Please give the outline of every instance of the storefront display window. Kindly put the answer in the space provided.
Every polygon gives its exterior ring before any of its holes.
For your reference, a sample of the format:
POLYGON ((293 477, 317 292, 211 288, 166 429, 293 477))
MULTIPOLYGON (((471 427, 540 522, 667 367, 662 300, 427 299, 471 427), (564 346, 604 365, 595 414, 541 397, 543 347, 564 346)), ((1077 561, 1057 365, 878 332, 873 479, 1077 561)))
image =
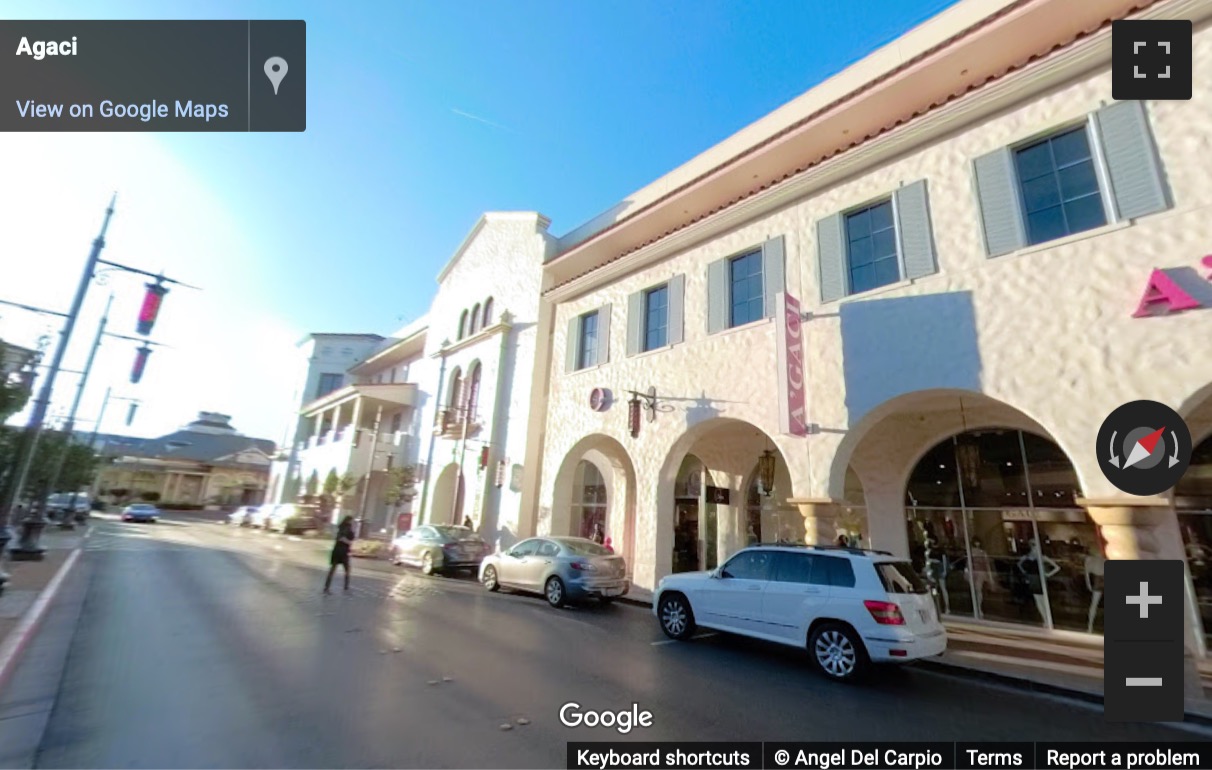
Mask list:
POLYGON ((907 523, 912 563, 934 597, 939 611, 947 615, 1102 633, 1102 544, 1095 526, 1076 504, 1077 478, 1062 450, 1045 438, 1014 430, 985 430, 962 433, 937 445, 922 458, 909 480, 906 491, 907 523))
POLYGON ((1204 440, 1194 448, 1190 465, 1175 489, 1175 504, 1194 596, 1207 642, 1212 647, 1212 438, 1204 440))
POLYGON ((573 522, 575 534, 581 537, 592 538, 599 527, 604 531, 607 511, 607 495, 605 482, 599 469, 591 462, 582 459, 576 470, 575 478, 573 522))

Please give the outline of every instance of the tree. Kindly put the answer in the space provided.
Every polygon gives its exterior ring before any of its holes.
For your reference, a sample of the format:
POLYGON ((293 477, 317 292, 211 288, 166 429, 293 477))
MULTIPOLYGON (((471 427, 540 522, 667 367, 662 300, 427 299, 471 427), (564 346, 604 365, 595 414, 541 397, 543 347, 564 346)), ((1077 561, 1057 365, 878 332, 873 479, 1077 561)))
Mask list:
POLYGON ((412 466, 398 466, 387 471, 387 480, 383 500, 395 510, 415 497, 415 487, 417 480, 416 468, 412 466))
MULTIPOLYGON (((51 493, 63 491, 77 491, 91 486, 100 462, 99 456, 88 446, 76 443, 66 433, 59 431, 44 431, 40 438, 24 489, 25 497, 37 499, 51 493), (49 489, 52 474, 64 451, 67 452, 59 475, 57 489, 49 489)), ((13 469, 20 454, 24 430, 0 425, 0 468, 13 469)), ((11 473, 3 479, 5 485, 12 482, 11 473)))
POLYGON ((306 482, 304 492, 305 501, 309 502, 317 495, 319 488, 319 479, 317 471, 313 470, 306 482))
POLYGON ((355 476, 351 473, 347 472, 340 478, 337 488, 337 494, 338 504, 343 508, 349 508, 350 504, 348 498, 364 481, 360 478, 355 476))
MULTIPOLYGON (((22 410, 28 401, 31 389, 28 378, 20 377, 16 378, 5 376, 0 376, 0 423, 22 410)), ((3 361, 6 345, 0 340, 0 361, 3 361)))
POLYGON ((322 514, 327 518, 330 517, 333 510, 335 497, 339 490, 340 486, 340 479, 335 468, 331 468, 324 481, 320 498, 320 506, 322 514))

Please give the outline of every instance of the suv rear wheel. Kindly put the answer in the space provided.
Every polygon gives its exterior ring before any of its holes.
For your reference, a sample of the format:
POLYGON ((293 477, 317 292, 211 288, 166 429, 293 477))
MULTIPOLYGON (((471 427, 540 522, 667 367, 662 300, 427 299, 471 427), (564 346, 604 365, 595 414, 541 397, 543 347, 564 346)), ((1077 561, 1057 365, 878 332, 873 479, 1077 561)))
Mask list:
POLYGON ((838 681, 853 681, 861 678, 870 666, 864 645, 855 631, 845 624, 831 622, 819 625, 809 634, 808 651, 819 671, 829 678, 838 681))

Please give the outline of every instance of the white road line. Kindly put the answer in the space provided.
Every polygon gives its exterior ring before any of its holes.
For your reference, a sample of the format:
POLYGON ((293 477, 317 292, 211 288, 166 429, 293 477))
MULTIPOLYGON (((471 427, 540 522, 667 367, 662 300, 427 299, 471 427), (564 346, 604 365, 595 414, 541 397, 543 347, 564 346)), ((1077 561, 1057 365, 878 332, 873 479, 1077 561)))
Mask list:
MULTIPOLYGON (((694 640, 703 639, 713 637, 718 634, 714 632, 707 632, 694 635, 689 639, 694 640)), ((668 639, 652 642, 651 643, 652 646, 659 646, 678 643, 678 640, 668 639)))

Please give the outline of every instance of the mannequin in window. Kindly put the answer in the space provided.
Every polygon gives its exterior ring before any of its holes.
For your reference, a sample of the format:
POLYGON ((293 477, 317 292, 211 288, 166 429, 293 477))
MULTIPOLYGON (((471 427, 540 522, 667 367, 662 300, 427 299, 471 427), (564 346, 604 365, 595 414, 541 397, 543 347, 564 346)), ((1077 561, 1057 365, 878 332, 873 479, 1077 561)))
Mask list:
POLYGON ((940 548, 939 541, 932 536, 926 540, 925 551, 925 575, 927 584, 936 589, 942 600, 941 614, 950 614, 949 595, 946 584, 946 579, 949 568, 949 560, 945 551, 940 548))
POLYGON ((992 564, 989 556, 983 548, 983 542, 978 538, 973 538, 970 550, 970 560, 969 564, 975 595, 977 618, 983 614, 983 599, 986 586, 991 590, 995 590, 996 586, 994 579, 992 564))
POLYGON ((1088 633, 1093 633, 1095 620, 1103 595, 1105 564, 1105 558, 1100 549, 1086 555, 1084 566, 1085 580, 1087 588, 1091 593, 1091 601, 1088 613, 1088 633))
POLYGON ((1044 591, 1046 590, 1045 581, 1060 572, 1060 566, 1048 556, 1042 554, 1038 540, 1032 539, 1030 546, 1030 551, 1020 559, 1017 566, 1025 578, 1030 592, 1033 596, 1035 604, 1041 618, 1047 618, 1044 591), (1041 563, 1045 572, 1041 580, 1040 568, 1041 563))

